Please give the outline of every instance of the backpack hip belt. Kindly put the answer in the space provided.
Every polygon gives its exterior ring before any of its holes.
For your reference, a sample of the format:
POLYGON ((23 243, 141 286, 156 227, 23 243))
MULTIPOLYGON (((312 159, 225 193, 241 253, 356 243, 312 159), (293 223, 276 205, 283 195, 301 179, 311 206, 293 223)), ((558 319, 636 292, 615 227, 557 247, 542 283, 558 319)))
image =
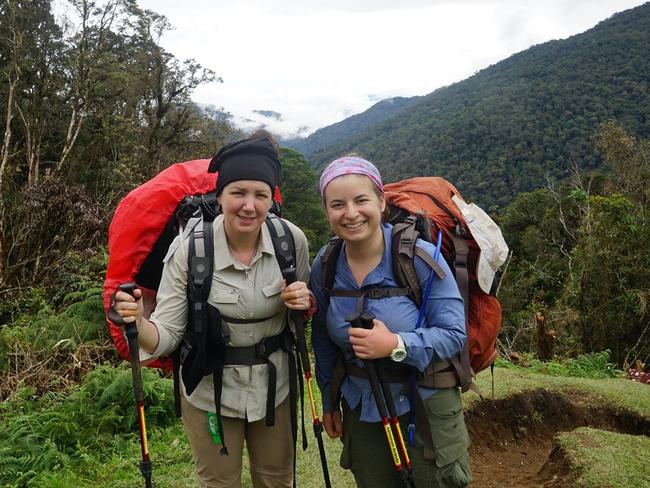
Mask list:
MULTIPOLYGON (((438 389, 460 387, 461 383, 454 365, 455 359, 442 359, 444 360, 432 361, 423 372, 417 372, 416 386, 432 389, 438 389)), ((339 406, 342 382, 346 375, 368 379, 367 371, 353 362, 346 361, 342 353, 338 355, 332 379, 331 392, 332 406, 339 406)), ((403 364, 392 364, 387 361, 385 370, 388 383, 403 383, 407 385, 414 368, 403 364)), ((411 408, 416 408, 412 404, 411 408)))
POLYGON ((289 353, 292 351, 293 343, 293 335, 288 327, 285 327, 281 333, 277 335, 265 338, 259 342, 251 346, 237 347, 226 346, 224 353, 224 366, 246 365, 247 366, 266 364, 268 369, 267 397, 266 402, 266 426, 274 426, 275 403, 277 379, 277 373, 275 364, 269 359, 272 354, 279 350, 289 353))
MULTIPOLYGON (((418 372, 417 375, 416 385, 427 388, 434 389, 451 388, 460 386, 460 383, 451 360, 441 360, 430 363, 423 373, 418 372)), ((389 365, 385 370, 388 383, 404 383, 408 381, 413 368, 406 365, 392 366, 388 361, 384 365, 389 365)), ((352 376, 368 379, 367 371, 354 363, 346 362, 345 367, 345 374, 352 376)))
MULTIPOLYGON (((439 389, 460 387, 461 383, 457 375, 453 360, 445 359, 438 361, 432 361, 423 373, 418 373, 416 385, 431 389, 439 389)), ((345 361, 342 354, 339 353, 334 371, 331 390, 331 400, 333 408, 338 408, 341 397, 341 384, 346 375, 368 379, 367 371, 354 363, 345 361)), ((431 437, 431 433, 422 398, 416 390, 412 396, 416 404, 409 406, 415 413, 415 417, 422 431, 422 435, 424 458, 430 461, 435 460, 435 451, 431 437)), ((408 392, 410 388, 409 379, 414 368, 404 365, 393 365, 386 361, 389 367, 385 368, 386 380, 390 383, 400 383, 405 385, 408 392)))
POLYGON ((292 346, 291 338, 287 327, 280 334, 262 339, 260 342, 250 346, 237 347, 225 346, 224 362, 224 366, 229 366, 244 365, 249 366, 263 364, 267 364, 269 356, 273 353, 281 349, 287 353, 292 346))

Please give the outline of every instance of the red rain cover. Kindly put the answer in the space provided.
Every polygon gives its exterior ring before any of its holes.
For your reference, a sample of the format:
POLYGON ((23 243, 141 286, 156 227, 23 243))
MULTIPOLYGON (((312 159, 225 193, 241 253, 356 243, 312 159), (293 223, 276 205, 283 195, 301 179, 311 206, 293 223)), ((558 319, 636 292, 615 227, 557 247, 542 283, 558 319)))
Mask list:
MULTIPOLYGON (((109 228, 109 257, 103 291, 105 312, 108 311, 110 299, 120 283, 133 282, 141 267, 174 213, 184 196, 202 194, 215 189, 216 174, 207 172, 210 159, 200 159, 179 163, 175 163, 150 180, 133 190, 118 204, 109 228)), ((121 357, 129 361, 128 345, 121 330, 107 318, 111 335, 121 357)), ((156 290, 148 289, 143 287, 145 310, 154 310, 156 290)), ((171 368, 171 358, 162 358, 149 363, 151 367, 171 368)))

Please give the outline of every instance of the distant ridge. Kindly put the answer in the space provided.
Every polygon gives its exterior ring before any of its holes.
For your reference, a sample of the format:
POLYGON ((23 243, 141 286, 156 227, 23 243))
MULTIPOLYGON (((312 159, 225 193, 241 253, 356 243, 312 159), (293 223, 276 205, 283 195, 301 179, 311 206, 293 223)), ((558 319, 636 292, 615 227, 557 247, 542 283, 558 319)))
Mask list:
POLYGON ((418 96, 412 97, 397 97, 381 100, 365 111, 347 118, 342 121, 320 129, 306 138, 282 141, 284 145, 299 151, 307 157, 317 150, 336 144, 345 139, 360 133, 378 123, 400 112, 405 108, 411 106, 422 98, 418 96))
POLYGON ((548 178, 563 179, 574 165, 587 169, 599 168, 603 163, 594 148, 594 136, 601 123, 613 118, 635 136, 650 138, 650 2, 613 16, 582 34, 534 46, 485 69, 465 80, 437 90, 415 100, 409 98, 401 110, 378 112, 381 102, 365 112, 323 129, 318 138, 305 140, 302 149, 312 164, 319 166, 341 154, 352 151, 361 153, 376 163, 388 181, 419 175, 439 175, 450 179, 471 199, 492 209, 508 204, 517 193, 545 185, 548 178))

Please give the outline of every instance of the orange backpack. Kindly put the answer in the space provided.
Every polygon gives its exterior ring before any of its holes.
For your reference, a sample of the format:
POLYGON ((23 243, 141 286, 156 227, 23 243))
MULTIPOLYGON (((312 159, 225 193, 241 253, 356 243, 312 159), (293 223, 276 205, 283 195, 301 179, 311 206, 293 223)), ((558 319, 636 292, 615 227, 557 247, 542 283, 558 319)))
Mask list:
MULTIPOLYGON (((450 183, 441 177, 418 177, 384 185, 388 215, 387 221, 395 225, 405 222, 413 222, 421 238, 432 242, 440 229, 442 233, 442 252, 454 275, 465 303, 467 336, 467 345, 460 361, 470 365, 474 374, 492 365, 498 354, 496 350, 496 340, 501 325, 502 315, 501 305, 493 293, 499 283, 496 277, 499 268, 507 259, 508 249, 498 227, 478 206, 464 202, 458 190, 450 183)), ((407 259, 400 259, 403 267, 407 259)))

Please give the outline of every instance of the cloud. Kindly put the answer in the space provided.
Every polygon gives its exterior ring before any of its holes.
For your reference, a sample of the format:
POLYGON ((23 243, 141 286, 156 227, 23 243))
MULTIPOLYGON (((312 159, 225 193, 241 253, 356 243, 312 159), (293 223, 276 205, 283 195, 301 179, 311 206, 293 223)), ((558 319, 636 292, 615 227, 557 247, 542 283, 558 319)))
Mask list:
MULTIPOLYGON (((248 9, 269 14, 298 15, 328 12, 355 13, 417 9, 428 9, 442 5, 459 4, 477 5, 489 3, 498 3, 502 4, 517 3, 521 0, 500 0, 496 1, 474 0, 342 0, 239 0, 235 2, 224 2, 217 7, 214 0, 191 0, 188 4, 193 12, 208 12, 213 11, 217 8, 221 10, 229 10, 248 9)), ((146 0, 138 3, 143 4, 152 4, 151 9, 156 11, 179 6, 177 0, 146 0)))
POLYGON ((383 97, 423 95, 467 77, 478 71, 534 44, 565 37, 584 31, 618 11, 641 4, 644 0, 609 0, 605 3, 586 0, 548 0, 544 2, 517 0, 465 0, 461 1, 393 0, 273 0, 240 0, 236 2, 193 0, 182 5, 176 0, 139 0, 140 5, 166 15, 176 29, 163 36, 162 45, 180 59, 193 58, 223 78, 224 83, 198 87, 193 98, 198 102, 218 106, 243 119, 266 124, 274 130, 295 134, 314 130, 366 109, 383 97), (259 120, 253 109, 282 113, 282 120, 259 120))
POLYGON ((282 115, 281 113, 270 110, 263 110, 255 109, 257 110, 253 110, 253 113, 260 115, 267 118, 279 121, 283 120, 282 119, 282 115))

